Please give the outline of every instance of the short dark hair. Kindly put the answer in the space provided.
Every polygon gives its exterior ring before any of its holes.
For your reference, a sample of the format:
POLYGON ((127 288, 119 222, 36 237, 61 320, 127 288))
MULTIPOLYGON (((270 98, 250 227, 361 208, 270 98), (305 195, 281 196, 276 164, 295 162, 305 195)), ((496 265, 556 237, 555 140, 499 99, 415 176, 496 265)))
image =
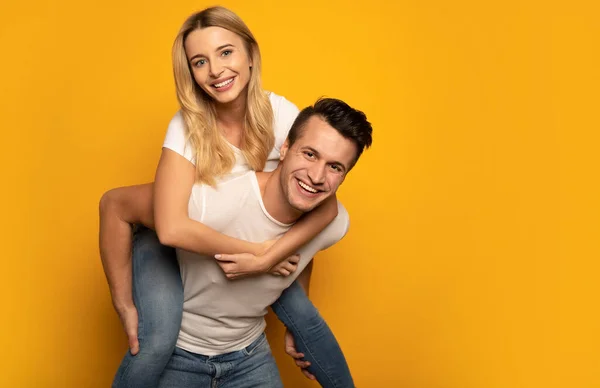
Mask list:
POLYGON ((309 118, 313 116, 319 116, 344 137, 354 142, 357 149, 357 153, 351 167, 356 163, 363 151, 371 146, 372 142, 372 126, 367 120, 366 115, 361 111, 354 109, 344 102, 338 99, 332 98, 319 98, 313 106, 308 106, 301 111, 293 123, 288 135, 289 146, 291 147, 298 138, 302 135, 302 131, 309 118))

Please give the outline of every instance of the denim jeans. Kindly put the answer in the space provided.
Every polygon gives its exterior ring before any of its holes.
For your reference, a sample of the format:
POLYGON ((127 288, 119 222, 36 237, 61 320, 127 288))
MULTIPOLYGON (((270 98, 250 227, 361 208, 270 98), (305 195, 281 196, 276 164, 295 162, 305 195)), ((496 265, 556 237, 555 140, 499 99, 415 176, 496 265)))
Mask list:
MULTIPOLYGON (((140 351, 135 357, 128 351, 119 367, 113 382, 112 388, 155 388, 172 355, 176 350, 176 344, 181 324, 183 301, 183 288, 176 256, 174 249, 161 245, 154 231, 139 226, 134 234, 132 255, 133 265, 133 294, 139 317, 138 332, 140 351)), ((305 354, 305 360, 310 361, 312 365, 307 369, 315 376, 323 388, 349 388, 354 386, 348 366, 340 347, 332 332, 296 281, 281 296, 272 307, 279 319, 289 328, 295 339, 297 350, 305 354)))
POLYGON ((228 388, 283 388, 279 372, 264 333, 249 346, 241 350, 215 356, 205 356, 189 352, 182 349, 176 348, 160 379, 159 388, 213 387, 228 388))
POLYGON ((333 333, 316 308, 308 298, 299 284, 295 282, 284 291, 280 297, 271 307, 279 319, 292 333, 297 351, 304 354, 304 359, 312 364, 306 369, 315 376, 322 387, 341 388, 350 388, 354 386, 350 371, 342 351, 333 333))

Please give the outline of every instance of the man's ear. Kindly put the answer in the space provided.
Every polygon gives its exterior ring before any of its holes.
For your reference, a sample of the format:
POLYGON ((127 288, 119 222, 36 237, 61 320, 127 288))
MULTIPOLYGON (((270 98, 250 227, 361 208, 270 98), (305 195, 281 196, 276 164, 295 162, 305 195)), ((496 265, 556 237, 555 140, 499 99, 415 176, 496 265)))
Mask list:
POLYGON ((286 139, 283 144, 280 150, 280 161, 282 161, 289 150, 289 141, 290 140, 286 139))

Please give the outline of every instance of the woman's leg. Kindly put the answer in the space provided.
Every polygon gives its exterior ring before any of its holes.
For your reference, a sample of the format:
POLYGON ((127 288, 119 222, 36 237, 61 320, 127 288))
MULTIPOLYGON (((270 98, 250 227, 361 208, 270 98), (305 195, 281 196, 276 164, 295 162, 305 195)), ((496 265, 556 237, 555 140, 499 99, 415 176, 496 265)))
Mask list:
POLYGON ((284 291, 279 299, 272 305, 272 309, 284 324, 293 334, 297 351, 305 355, 304 359, 312 364, 308 369, 317 379, 321 386, 327 388, 352 388, 354 384, 347 363, 340 347, 333 333, 298 283, 294 282, 289 288, 284 291))
POLYGON ((183 301, 183 289, 179 268, 174 249, 161 245, 154 231, 139 226, 134 234, 132 255, 133 265, 133 295, 139 318, 138 328, 139 352, 134 356, 128 351, 119 368, 113 382, 113 388, 150 388, 158 386, 159 378, 174 351, 181 324, 183 301))

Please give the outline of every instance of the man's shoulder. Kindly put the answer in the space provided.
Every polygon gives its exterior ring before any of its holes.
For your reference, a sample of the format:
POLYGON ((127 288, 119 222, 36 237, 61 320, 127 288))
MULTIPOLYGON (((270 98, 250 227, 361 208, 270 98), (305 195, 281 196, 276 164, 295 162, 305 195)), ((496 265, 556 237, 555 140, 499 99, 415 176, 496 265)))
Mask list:
POLYGON ((350 222, 348 213, 344 206, 338 200, 338 214, 334 219, 315 239, 318 243, 318 251, 324 250, 338 242, 346 235, 349 229, 350 222))

